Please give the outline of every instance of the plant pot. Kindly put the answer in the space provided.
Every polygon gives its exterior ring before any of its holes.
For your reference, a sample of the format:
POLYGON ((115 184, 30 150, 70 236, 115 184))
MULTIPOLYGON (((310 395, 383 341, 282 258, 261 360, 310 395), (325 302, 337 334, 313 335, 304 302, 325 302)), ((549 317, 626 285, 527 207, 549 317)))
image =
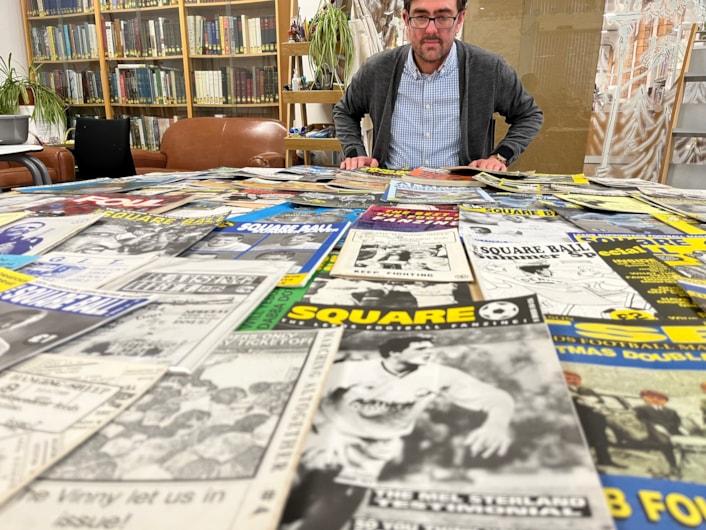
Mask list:
POLYGON ((29 115, 0 115, 0 145, 14 145, 26 143, 29 133, 29 115))
POLYGON ((322 71, 320 76, 317 78, 316 82, 321 90, 332 90, 333 86, 334 77, 330 69, 327 68, 322 71))

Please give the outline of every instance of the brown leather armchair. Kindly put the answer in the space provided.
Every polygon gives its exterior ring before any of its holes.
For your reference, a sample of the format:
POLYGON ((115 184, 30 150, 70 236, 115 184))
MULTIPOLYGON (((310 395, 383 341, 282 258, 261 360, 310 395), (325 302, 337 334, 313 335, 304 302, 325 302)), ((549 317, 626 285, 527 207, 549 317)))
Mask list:
MULTIPOLYGON (((73 155, 70 150, 62 147, 57 147, 45 146, 43 150, 30 153, 30 155, 35 157, 41 161, 46 166, 53 183, 65 182, 75 180, 75 163, 73 155)), ((4 191, 14 187, 30 186, 35 184, 29 171, 26 167, 18 163, 12 162, 0 162, 0 186, 4 191)))
POLYGON ((159 171, 194 171, 211 169, 221 167, 285 167, 285 153, 284 140, 287 130, 283 123, 274 119, 238 117, 232 118, 201 117, 180 120, 170 126, 164 134, 159 152, 137 149, 132 149, 133 160, 138 174, 159 171))

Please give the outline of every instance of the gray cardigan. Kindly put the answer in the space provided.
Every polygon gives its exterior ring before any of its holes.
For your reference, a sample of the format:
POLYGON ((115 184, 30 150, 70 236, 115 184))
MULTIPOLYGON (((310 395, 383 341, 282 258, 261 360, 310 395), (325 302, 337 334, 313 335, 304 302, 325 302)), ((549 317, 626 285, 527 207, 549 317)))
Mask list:
MULTIPOLYGON (((514 161, 526 148, 539 131, 543 122, 543 114, 530 94, 525 91, 514 69, 500 56, 457 39, 455 42, 458 56, 461 135, 460 165, 467 165, 473 160, 487 157, 492 153, 499 153, 508 159, 508 164, 514 161), (488 137, 491 120, 495 111, 503 116, 510 126, 506 136, 491 150, 488 137)), ((361 135, 360 120, 368 112, 374 124, 371 156, 379 161, 381 166, 385 168, 391 133, 391 120, 401 76, 410 48, 409 44, 371 56, 353 77, 343 97, 334 107, 333 114, 337 137, 341 141, 345 157, 367 156, 361 135)))

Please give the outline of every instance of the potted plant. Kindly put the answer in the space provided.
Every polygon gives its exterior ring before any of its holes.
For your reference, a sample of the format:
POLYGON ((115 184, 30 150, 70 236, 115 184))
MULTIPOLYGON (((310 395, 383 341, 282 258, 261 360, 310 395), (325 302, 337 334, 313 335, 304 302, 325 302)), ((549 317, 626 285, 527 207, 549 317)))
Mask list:
POLYGON ((39 66, 32 64, 26 70, 22 70, 12 64, 12 53, 6 58, 0 56, 0 144, 24 143, 28 135, 28 125, 30 117, 37 122, 56 125, 64 129, 66 118, 65 113, 66 105, 62 97, 52 88, 39 82, 38 70, 39 66), (33 110, 31 116, 20 114, 20 105, 33 105, 33 110))
POLYGON ((322 89, 331 89, 333 82, 345 85, 351 72, 353 58, 354 44, 349 22, 348 16, 342 7, 337 7, 334 0, 321 0, 318 9, 309 26, 309 60, 316 81, 320 84, 322 89))

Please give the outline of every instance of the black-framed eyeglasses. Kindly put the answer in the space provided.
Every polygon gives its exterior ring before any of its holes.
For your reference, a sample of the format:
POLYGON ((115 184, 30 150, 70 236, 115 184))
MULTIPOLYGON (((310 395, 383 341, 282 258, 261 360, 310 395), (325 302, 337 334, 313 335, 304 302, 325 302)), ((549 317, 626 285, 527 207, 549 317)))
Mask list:
POLYGON ((436 17, 420 16, 408 17, 410 27, 416 29, 426 29, 429 25, 429 23, 433 21, 437 29, 449 29, 453 27, 460 13, 454 16, 444 16, 436 17))

